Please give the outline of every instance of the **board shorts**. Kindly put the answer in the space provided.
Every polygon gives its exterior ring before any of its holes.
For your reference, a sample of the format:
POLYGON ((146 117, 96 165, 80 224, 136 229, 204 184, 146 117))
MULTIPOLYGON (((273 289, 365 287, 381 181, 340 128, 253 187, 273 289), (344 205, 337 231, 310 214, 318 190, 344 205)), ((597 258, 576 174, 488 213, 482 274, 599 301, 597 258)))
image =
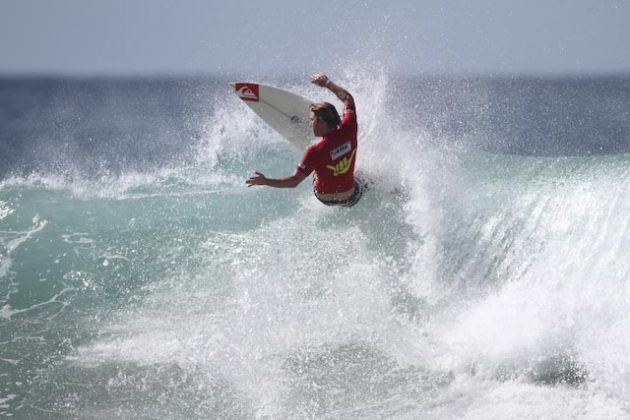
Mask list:
POLYGON ((328 206, 332 206, 351 207, 358 203, 363 194, 365 188, 363 183, 358 181, 355 177, 355 188, 353 194, 348 199, 339 201, 332 200, 328 201, 322 200, 314 193, 316 197, 322 203, 328 206))

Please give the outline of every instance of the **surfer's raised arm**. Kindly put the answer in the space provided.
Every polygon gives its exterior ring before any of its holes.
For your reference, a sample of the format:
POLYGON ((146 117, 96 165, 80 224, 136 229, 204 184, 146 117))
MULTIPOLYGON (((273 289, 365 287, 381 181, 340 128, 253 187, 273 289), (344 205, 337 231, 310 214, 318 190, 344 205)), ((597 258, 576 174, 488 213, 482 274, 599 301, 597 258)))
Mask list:
POLYGON ((310 79, 312 83, 318 86, 327 88, 336 95, 338 99, 347 105, 354 106, 354 100, 351 94, 345 89, 336 84, 329 79, 326 75, 322 73, 311 75, 310 79))

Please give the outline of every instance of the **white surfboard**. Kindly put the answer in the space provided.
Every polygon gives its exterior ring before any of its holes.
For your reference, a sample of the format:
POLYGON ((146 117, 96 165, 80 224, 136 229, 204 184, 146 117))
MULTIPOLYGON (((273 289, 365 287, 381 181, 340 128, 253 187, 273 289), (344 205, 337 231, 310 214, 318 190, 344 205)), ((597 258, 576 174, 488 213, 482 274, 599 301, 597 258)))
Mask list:
POLYGON ((275 87, 256 83, 242 82, 233 82, 229 84, 237 95, 261 118, 270 126, 292 144, 302 151, 315 139, 309 124, 310 114, 309 107, 313 102, 294 93, 275 87))

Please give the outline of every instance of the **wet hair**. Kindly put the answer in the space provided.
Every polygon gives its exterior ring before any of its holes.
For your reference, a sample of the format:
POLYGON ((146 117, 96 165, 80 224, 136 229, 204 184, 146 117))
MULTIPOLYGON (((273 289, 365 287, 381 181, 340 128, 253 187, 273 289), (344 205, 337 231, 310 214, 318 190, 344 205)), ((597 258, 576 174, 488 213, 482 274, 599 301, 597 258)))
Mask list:
POLYGON ((340 117, 334 105, 330 103, 326 102, 318 102, 310 105, 310 109, 315 115, 318 120, 325 121, 329 127, 333 128, 338 126, 341 122, 340 117))

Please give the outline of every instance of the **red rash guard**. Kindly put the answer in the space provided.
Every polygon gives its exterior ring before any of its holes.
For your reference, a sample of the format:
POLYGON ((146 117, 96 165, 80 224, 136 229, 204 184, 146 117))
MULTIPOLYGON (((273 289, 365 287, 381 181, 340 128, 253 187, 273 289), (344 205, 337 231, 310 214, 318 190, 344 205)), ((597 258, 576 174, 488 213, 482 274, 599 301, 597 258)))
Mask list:
POLYGON ((357 146, 357 135, 358 127, 354 107, 347 104, 344 107, 340 126, 317 142, 307 148, 297 169, 307 176, 315 170, 314 187, 315 192, 319 194, 326 194, 349 191, 355 186, 354 171, 357 146))

